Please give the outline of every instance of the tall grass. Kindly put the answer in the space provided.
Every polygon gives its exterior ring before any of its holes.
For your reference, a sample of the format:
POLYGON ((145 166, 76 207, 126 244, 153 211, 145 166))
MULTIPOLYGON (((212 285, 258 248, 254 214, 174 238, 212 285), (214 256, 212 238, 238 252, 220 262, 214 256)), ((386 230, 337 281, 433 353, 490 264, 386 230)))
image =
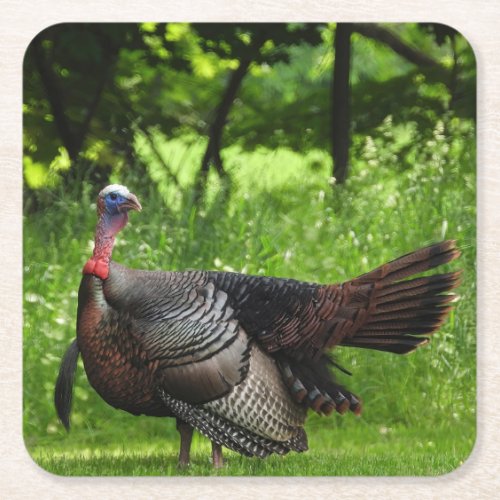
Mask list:
MULTIPOLYGON (((148 177, 140 177, 132 171, 116 172, 114 181, 126 184, 140 198, 144 211, 131 215, 131 223, 118 237, 113 259, 130 267, 152 269, 222 269, 326 283, 345 280, 428 243, 448 238, 456 238, 463 254, 458 263, 443 268, 463 268, 461 299, 431 344, 407 357, 339 347, 337 361, 354 373, 352 377, 339 373, 338 378, 365 401, 362 418, 350 415, 321 418, 311 414, 307 424, 311 450, 305 454, 263 461, 243 459, 231 453, 227 474, 426 474, 450 471, 465 459, 473 447, 475 432, 475 174, 474 126, 454 118, 437 124, 431 137, 424 140, 412 126, 397 127, 388 118, 373 137, 354 139, 350 177, 345 185, 335 186, 328 154, 317 150, 303 156, 285 149, 244 152, 233 146, 224 150, 224 159, 233 183, 225 195, 216 178, 211 176, 206 202, 194 207, 190 190, 204 144, 186 139, 163 142, 161 152, 178 177, 183 190, 168 183, 168 176, 144 143, 137 141, 137 151, 148 161, 148 177)), ((91 252, 96 213, 92 192, 101 187, 82 185, 70 192, 52 191, 53 203, 46 211, 28 215, 24 222, 24 436, 29 452, 48 469, 63 474, 152 474, 174 473, 177 437, 173 420, 132 416, 107 406, 90 387, 80 364, 77 374, 71 434, 66 434, 57 420, 52 403, 53 388, 61 356, 75 334, 76 300, 81 268, 91 252)), ((194 442, 195 466, 189 473, 209 474, 207 442, 201 437, 194 442)))

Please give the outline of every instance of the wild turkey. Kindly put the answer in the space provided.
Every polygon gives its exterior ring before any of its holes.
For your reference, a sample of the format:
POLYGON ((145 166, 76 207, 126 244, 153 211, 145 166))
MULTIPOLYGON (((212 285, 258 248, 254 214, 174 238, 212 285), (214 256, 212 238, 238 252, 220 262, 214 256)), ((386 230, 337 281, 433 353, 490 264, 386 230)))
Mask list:
POLYGON ((428 335, 436 331, 445 319, 455 296, 448 292, 458 284, 458 272, 406 279, 412 276, 449 262, 460 256, 454 241, 446 241, 410 253, 357 278, 341 284, 323 285, 286 279, 209 271, 171 272, 132 270, 110 261, 115 236, 127 223, 129 210, 142 210, 139 200, 123 186, 111 185, 100 191, 97 202, 98 221, 93 255, 84 267, 78 296, 77 337, 64 356, 55 390, 55 403, 60 420, 68 429, 73 380, 77 359, 81 355, 89 382, 105 401, 114 407, 135 414, 176 417, 181 440, 179 459, 181 465, 188 464, 193 427, 211 440, 214 467, 222 464, 221 445, 248 456, 264 457, 272 453, 308 450, 304 425, 308 408, 326 416, 334 411, 361 413, 361 399, 333 380, 329 353, 336 345, 358 347, 405 354, 428 342, 428 335))

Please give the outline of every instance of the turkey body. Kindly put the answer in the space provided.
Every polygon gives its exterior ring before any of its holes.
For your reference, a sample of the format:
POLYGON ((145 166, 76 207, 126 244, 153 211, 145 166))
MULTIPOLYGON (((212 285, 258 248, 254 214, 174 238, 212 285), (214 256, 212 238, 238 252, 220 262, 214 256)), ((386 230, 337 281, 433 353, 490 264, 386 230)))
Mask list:
MULTIPOLYGON (((137 415, 176 416, 176 412, 166 404, 161 391, 176 399, 205 410, 208 415, 222 417, 229 428, 233 424, 255 434, 258 443, 264 438, 281 444, 280 451, 306 448, 303 426, 306 418, 306 407, 293 400, 274 359, 262 349, 244 327, 244 315, 238 307, 247 300, 252 300, 252 284, 260 283, 260 300, 273 293, 273 286, 281 289, 305 287, 302 283, 291 280, 270 280, 267 287, 261 277, 211 272, 154 272, 132 270, 111 262, 109 277, 104 281, 92 275, 85 275, 80 284, 77 323, 77 341, 89 382, 104 400, 112 406, 137 415), (240 291, 231 299, 227 292, 234 293, 236 288, 240 291)), ((249 330, 255 335, 255 325, 248 323, 249 330)), ((311 285, 306 294, 312 296, 315 287, 311 285)), ((269 450, 258 448, 255 454, 262 454, 269 450)))
POLYGON ((330 352, 337 346, 359 347, 398 354, 406 354, 427 343, 429 338, 445 321, 455 296, 449 292, 459 284, 459 272, 414 277, 460 256, 454 241, 444 241, 407 254, 352 280, 337 284, 315 284, 288 279, 209 271, 173 272, 132 270, 111 261, 115 234, 127 224, 129 210, 141 210, 140 202, 123 186, 111 185, 100 192, 97 204, 99 218, 93 255, 85 265, 78 295, 77 336, 63 359, 55 389, 55 405, 61 421, 69 428, 73 378, 80 353, 89 382, 102 398, 113 407, 135 414, 176 418, 181 440, 179 464, 187 465, 193 428, 212 440, 214 466, 222 465, 221 445, 248 456, 264 457, 272 453, 302 452, 308 448, 304 424, 309 410, 325 415, 350 411, 361 414, 361 399, 334 380, 330 352))
MULTIPOLYGON (((453 287, 457 279, 456 273, 399 282, 395 278, 426 268, 433 259, 437 262, 451 258, 455 253, 452 243, 447 242, 404 257, 355 280, 337 285, 320 285, 292 280, 221 272, 168 272, 132 270, 112 262, 108 278, 104 280, 92 275, 84 275, 80 287, 77 326, 77 340, 89 381, 102 398, 111 405, 136 415, 173 416, 189 421, 192 413, 204 411, 200 418, 210 438, 222 424, 229 432, 244 431, 244 439, 235 444, 222 439, 222 444, 248 455, 264 456, 272 452, 302 451, 308 447, 303 425, 308 407, 323 414, 350 409, 358 414, 361 408, 360 399, 333 381, 325 351, 336 345, 351 345, 399 353, 409 352, 428 340, 417 335, 431 332, 441 323, 448 309, 445 305, 454 297, 438 293, 453 287)), ((195 417, 192 423, 196 427, 201 425, 195 417)))

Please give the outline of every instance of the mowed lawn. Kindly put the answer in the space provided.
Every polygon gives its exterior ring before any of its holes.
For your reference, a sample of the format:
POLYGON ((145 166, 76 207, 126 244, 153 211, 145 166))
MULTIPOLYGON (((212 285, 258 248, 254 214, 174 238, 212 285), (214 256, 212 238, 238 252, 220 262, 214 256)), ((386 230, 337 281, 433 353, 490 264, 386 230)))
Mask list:
POLYGON ((211 447, 208 440, 198 434, 193 441, 191 466, 180 469, 177 465, 178 439, 175 435, 160 437, 153 443, 125 440, 119 445, 115 443, 105 446, 94 445, 85 447, 77 446, 72 449, 62 446, 56 450, 43 446, 37 448, 32 457, 43 469, 59 475, 96 476, 161 476, 165 475, 200 476, 210 475, 219 476, 323 476, 438 475, 451 472, 465 461, 471 449, 471 442, 455 430, 427 431, 427 440, 421 440, 421 435, 413 430, 402 427, 391 429, 384 427, 377 430, 367 428, 366 424, 359 422, 345 428, 315 429, 309 426, 310 450, 302 454, 290 453, 285 456, 272 456, 264 460, 244 457, 225 449, 225 466, 220 469, 213 469, 210 460, 211 447))
MULTIPOLYGON (((443 271, 463 268, 460 301, 431 344, 406 357, 343 347, 336 352, 337 361, 353 373, 352 377, 339 372, 338 379, 364 400, 364 412, 358 419, 351 414, 326 418, 312 415, 307 424, 310 451, 262 460, 246 458, 225 450, 226 466, 214 472, 210 464, 210 442, 195 435, 191 467, 177 470, 178 437, 173 419, 134 417, 107 406, 88 384, 81 362, 76 376, 71 431, 68 435, 57 420, 53 404, 53 388, 62 354, 75 336, 76 298, 81 269, 91 250, 96 210, 87 185, 70 192, 55 191, 50 208, 24 217, 24 437, 29 452, 43 468, 61 475, 437 475, 449 472, 467 460, 475 441, 476 376, 475 255, 475 169, 473 130, 454 130, 451 123, 445 133, 437 133, 434 142, 414 139, 414 167, 401 169, 388 147, 398 139, 386 130, 372 144, 358 144, 349 180, 344 186, 331 186, 327 152, 301 156, 286 150, 245 153, 228 147, 224 157, 234 183, 225 197, 213 181, 206 202, 194 207, 188 196, 172 187, 152 158, 149 175, 156 185, 129 172, 115 178, 138 195, 144 210, 131 216, 131 223, 118 237, 113 259, 130 267, 167 270, 214 269, 287 277, 324 283, 344 281, 421 246, 447 238, 455 238, 463 254, 459 261, 443 267, 443 271)), ((184 159, 178 173, 186 193, 203 146, 187 151, 181 141, 164 144, 165 156, 184 159)))

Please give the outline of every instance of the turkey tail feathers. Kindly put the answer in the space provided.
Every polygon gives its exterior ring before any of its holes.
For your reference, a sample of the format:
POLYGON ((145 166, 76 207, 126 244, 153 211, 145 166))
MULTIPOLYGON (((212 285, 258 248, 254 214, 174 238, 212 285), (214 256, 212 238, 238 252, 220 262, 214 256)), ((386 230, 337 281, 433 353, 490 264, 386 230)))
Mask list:
POLYGON ((346 288, 355 290, 352 297, 356 297, 356 290, 368 286, 373 288, 368 308, 364 313, 364 319, 357 330, 342 340, 341 345, 373 349, 401 354, 405 354, 428 342, 430 338, 420 336, 433 334, 444 322, 451 308, 449 304, 458 297, 448 292, 459 285, 460 271, 417 278, 406 280, 411 276, 447 263, 457 258, 461 254, 452 239, 413 252, 386 264, 345 284, 346 288))
POLYGON ((69 431, 70 425, 69 417, 71 412, 74 376, 75 374, 79 352, 76 338, 70 345, 65 354, 61 364, 55 388, 54 401, 58 416, 65 428, 69 431))
POLYGON ((355 283, 370 282, 376 280, 381 284, 392 283, 411 276, 445 264, 455 259, 460 256, 460 252, 456 247, 456 240, 449 240, 425 247, 400 257, 379 267, 372 271, 356 278, 353 282, 355 283))

